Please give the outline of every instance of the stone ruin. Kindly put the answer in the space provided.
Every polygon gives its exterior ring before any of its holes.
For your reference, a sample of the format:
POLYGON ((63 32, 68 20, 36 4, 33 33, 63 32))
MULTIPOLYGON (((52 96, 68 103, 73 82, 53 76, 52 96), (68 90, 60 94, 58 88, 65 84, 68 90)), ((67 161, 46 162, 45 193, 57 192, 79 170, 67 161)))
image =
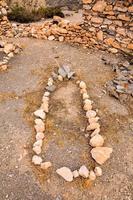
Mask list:
POLYGON ((74 44, 82 45, 86 48, 89 47, 89 48, 93 47, 104 50, 108 50, 109 52, 116 53, 120 51, 131 53, 133 52, 133 9, 132 0, 123 1, 119 0, 111 1, 113 0, 83 0, 83 22, 76 24, 68 22, 68 21, 58 17, 54 17, 53 21, 46 21, 42 24, 17 24, 13 23, 12 26, 9 22, 7 18, 7 10, 8 8, 6 4, 3 0, 0 0, 0 36, 5 35, 9 37, 32 37, 51 40, 56 40, 61 42, 64 41, 74 44))

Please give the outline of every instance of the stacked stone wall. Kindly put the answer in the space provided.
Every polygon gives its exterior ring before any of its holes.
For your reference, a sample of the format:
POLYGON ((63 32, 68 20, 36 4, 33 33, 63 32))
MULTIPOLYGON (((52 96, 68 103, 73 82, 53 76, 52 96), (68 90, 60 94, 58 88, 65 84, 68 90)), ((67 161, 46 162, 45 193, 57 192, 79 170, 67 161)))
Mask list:
POLYGON ((106 48, 110 48, 111 51, 117 51, 117 49, 121 49, 125 51, 132 50, 133 50, 133 1, 131 0, 83 0, 83 18, 84 22, 82 26, 85 30, 87 30, 91 37, 93 42, 97 44, 97 43, 102 45, 106 48))

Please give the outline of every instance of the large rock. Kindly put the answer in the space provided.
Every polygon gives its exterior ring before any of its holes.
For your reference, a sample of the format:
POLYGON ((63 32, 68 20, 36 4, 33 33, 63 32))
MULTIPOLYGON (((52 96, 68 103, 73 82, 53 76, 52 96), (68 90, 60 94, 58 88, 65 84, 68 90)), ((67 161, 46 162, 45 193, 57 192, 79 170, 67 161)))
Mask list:
POLYGON ((74 181, 73 180, 73 175, 72 171, 68 168, 67 167, 63 167, 61 168, 56 170, 57 174, 59 175, 67 181, 70 182, 74 181))
POLYGON ((97 148, 93 148, 91 151, 91 154, 93 158, 97 163, 101 165, 105 163, 104 162, 108 160, 109 159, 112 152, 113 151, 112 148, 106 147, 95 147, 97 148))

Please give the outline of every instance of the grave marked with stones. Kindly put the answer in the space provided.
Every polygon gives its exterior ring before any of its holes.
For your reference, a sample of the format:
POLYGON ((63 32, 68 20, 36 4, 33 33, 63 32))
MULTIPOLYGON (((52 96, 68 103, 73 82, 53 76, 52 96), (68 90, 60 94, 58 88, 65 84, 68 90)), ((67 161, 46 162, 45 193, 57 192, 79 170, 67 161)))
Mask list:
POLYGON ((36 117, 34 121, 35 122, 36 140, 33 145, 33 148, 34 154, 32 158, 32 162, 36 165, 38 166, 45 171, 49 168, 52 168, 53 163, 51 162, 53 161, 47 161, 43 162, 43 160, 41 156, 43 141, 45 137, 46 125, 45 123, 47 114, 49 113, 49 102, 51 93, 55 91, 56 87, 55 82, 63 82, 63 80, 73 80, 77 83, 75 84, 79 86, 81 97, 82 95, 83 103, 83 109, 86 113, 87 123, 86 133, 85 136, 88 140, 89 137, 89 145, 92 147, 91 154, 92 157, 98 165, 93 169, 89 169, 84 165, 83 165, 78 169, 73 170, 75 171, 71 171, 71 169, 65 166, 62 167, 57 169, 56 172, 59 175, 65 180, 69 182, 73 181, 76 178, 80 176, 84 178, 88 178, 92 181, 94 181, 97 177, 102 175, 102 170, 100 166, 98 166, 104 164, 105 161, 109 159, 112 152, 112 148, 102 146, 104 145, 104 140, 103 136, 100 135, 100 125, 98 121, 100 117, 97 117, 97 111, 92 110, 92 106, 93 102, 89 99, 89 96, 87 92, 87 87, 84 81, 74 80, 75 74, 72 70, 71 72, 70 66, 66 65, 64 65, 58 69, 58 73, 53 72, 51 76, 48 80, 42 100, 42 103, 39 109, 34 112, 35 117, 36 117))

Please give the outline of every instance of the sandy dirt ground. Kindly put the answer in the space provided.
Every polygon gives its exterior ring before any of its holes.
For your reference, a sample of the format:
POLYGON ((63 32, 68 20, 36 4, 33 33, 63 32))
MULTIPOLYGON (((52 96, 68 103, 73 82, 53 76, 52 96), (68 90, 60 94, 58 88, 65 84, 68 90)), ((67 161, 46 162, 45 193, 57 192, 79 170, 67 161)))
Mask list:
POLYGON ((122 57, 113 56, 101 51, 87 50, 77 47, 73 47, 67 44, 33 39, 13 39, 13 41, 23 45, 23 51, 12 59, 8 71, 0 74, 0 152, 0 200, 94 200, 133 200, 133 113, 128 104, 123 104, 106 93, 105 86, 106 82, 112 79, 115 75, 110 66, 104 65, 101 59, 103 55, 112 60, 118 60, 122 57), (32 145, 35 139, 35 133, 33 127, 33 112, 37 109, 41 102, 42 95, 48 78, 53 70, 58 68, 55 58, 60 65, 66 63, 71 64, 72 68, 76 73, 77 77, 85 81, 88 87, 88 92, 94 103, 94 108, 98 108, 99 112, 101 127, 101 133, 106 139, 105 145, 109 146, 113 148, 113 153, 108 161, 103 166, 103 176, 99 178, 93 183, 88 180, 80 178, 71 183, 66 182, 55 173, 56 169, 66 165, 73 170, 84 164, 90 168, 96 166, 90 155, 90 147, 88 144, 88 139, 84 138, 85 133, 84 131, 86 124, 85 114, 82 110, 79 92, 74 80, 58 84, 57 89, 52 95, 50 106, 50 112, 47 119, 46 124, 47 129, 44 141, 42 155, 45 161, 52 161, 53 167, 49 170, 45 172, 32 165, 31 160, 33 154, 32 149, 32 145))

